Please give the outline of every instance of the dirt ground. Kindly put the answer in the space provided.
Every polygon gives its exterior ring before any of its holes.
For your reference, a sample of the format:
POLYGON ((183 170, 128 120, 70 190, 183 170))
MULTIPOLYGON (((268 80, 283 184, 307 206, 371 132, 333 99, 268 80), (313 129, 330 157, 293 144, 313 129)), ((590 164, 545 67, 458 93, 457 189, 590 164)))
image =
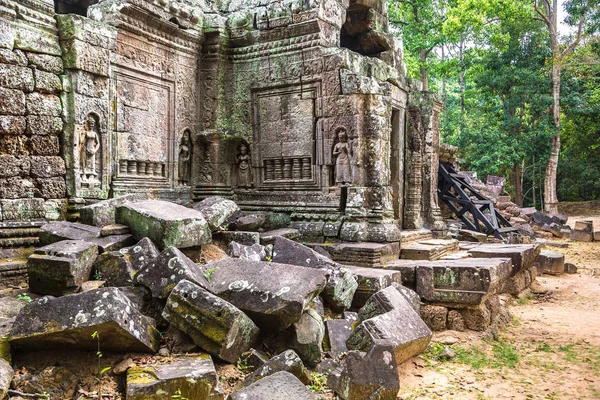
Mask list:
POLYGON ((494 337, 470 332, 459 332, 447 331, 436 334, 427 352, 410 360, 402 366, 400 399, 406 400, 429 399, 600 399, 600 243, 584 243, 565 241, 570 246, 564 249, 548 248, 566 254, 566 262, 572 262, 579 268, 578 273, 573 275, 552 276, 544 275, 537 279, 539 284, 532 295, 514 301, 510 308, 514 320, 494 337), (453 358, 444 360, 441 354, 445 346, 455 340, 459 342, 450 346, 456 354, 453 358))

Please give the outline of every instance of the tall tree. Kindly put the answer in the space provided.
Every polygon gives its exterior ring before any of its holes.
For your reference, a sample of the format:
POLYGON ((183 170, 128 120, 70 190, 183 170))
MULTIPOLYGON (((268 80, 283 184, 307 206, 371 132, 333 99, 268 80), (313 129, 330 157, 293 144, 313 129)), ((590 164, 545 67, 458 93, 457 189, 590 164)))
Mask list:
POLYGON ((557 172, 560 149, 561 145, 560 136, 561 125, 560 120, 560 105, 561 73, 565 60, 577 47, 580 43, 583 35, 587 28, 587 33, 591 33, 597 26, 592 22, 598 14, 598 0, 571 0, 564 4, 568 15, 565 22, 576 28, 576 32, 567 44, 562 44, 559 30, 558 11, 559 4, 557 0, 534 0, 534 8, 538 19, 544 23, 549 35, 552 54, 551 60, 553 105, 552 109, 555 133, 550 142, 550 154, 546 167, 544 185, 544 210, 551 213, 558 213, 557 183, 557 172))

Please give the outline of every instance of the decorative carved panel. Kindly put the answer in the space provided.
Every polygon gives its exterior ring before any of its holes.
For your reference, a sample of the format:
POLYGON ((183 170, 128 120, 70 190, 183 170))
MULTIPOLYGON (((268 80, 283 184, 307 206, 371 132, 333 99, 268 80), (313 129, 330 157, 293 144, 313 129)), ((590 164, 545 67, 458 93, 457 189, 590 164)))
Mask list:
POLYGON ((253 93, 254 119, 254 140, 253 165, 258 166, 258 188, 273 190, 278 188, 285 189, 293 188, 318 189, 320 185, 319 162, 314 158, 321 150, 322 135, 316 120, 322 115, 321 98, 321 85, 319 81, 302 85, 295 85, 277 88, 261 89, 253 93))

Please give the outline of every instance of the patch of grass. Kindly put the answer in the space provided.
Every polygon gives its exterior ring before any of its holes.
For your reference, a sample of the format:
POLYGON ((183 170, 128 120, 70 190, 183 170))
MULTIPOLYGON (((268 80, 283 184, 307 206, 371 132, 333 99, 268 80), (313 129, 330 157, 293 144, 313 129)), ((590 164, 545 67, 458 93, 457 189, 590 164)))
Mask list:
POLYGON ((500 367, 505 366, 510 368, 514 368, 519 361, 519 356, 516 349, 511 344, 500 342, 494 342, 493 345, 493 353, 496 360, 501 364, 500 367))
POLYGON ((325 392, 327 388, 326 383, 327 379, 327 375, 316 372, 311 372, 310 375, 310 379, 309 388, 314 391, 319 393, 323 393, 325 392))
POLYGON ((565 357, 567 361, 577 363, 578 361, 577 353, 574 348, 575 347, 575 343, 570 343, 572 344, 564 345, 560 345, 559 347, 559 351, 565 354, 565 357))
POLYGON ((27 303, 29 303, 33 300, 32 299, 28 294, 23 293, 18 295, 17 296, 16 298, 21 301, 23 301, 27 303))
POLYGON ((440 361, 439 357, 445 347, 442 343, 436 342, 431 342, 427 350, 421 355, 425 362, 427 366, 431 366, 435 365, 439 361, 440 361))
POLYGON ((470 348, 466 349, 460 347, 454 348, 457 355, 454 359, 457 362, 467 365, 477 370, 486 367, 492 368, 491 361, 487 356, 484 350, 483 350, 477 346, 471 346, 470 348))
POLYGON ((516 301, 516 303, 520 305, 524 305, 529 303, 533 300, 537 300, 536 299, 532 294, 529 294, 521 298, 517 298, 516 301))
POLYGON ((554 353, 555 352, 550 345, 544 342, 541 342, 537 344, 536 351, 546 352, 550 352, 554 353))

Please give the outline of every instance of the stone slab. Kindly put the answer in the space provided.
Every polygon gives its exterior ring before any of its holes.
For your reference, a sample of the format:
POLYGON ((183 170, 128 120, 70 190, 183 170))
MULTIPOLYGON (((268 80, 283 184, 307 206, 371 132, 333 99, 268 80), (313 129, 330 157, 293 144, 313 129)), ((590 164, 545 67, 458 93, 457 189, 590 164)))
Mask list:
POLYGON ((418 265, 416 269, 416 291, 425 301, 458 304, 480 304, 487 295, 496 293, 501 287, 502 282, 510 277, 512 272, 512 263, 510 258, 483 258, 475 259, 470 258, 461 260, 443 260, 430 262, 423 265, 418 265))
POLYGON ((134 203, 128 203, 117 207, 116 222, 129 226, 136 241, 148 236, 160 249, 172 246, 180 248, 194 247, 211 242, 211 233, 207 222, 199 211, 165 201, 153 200, 134 203))
POLYGON ((344 243, 325 246, 332 256, 333 260, 343 264, 367 267, 379 267, 399 258, 400 252, 400 245, 398 242, 392 243, 380 243, 363 242, 359 243, 344 243))
POLYGON ((128 400, 153 400, 183 398, 190 400, 215 400, 224 398, 213 361, 207 353, 195 356, 175 359, 172 363, 163 365, 154 365, 143 367, 132 367, 127 370, 126 394, 128 400))
POLYGON ((310 303, 324 289, 326 282, 326 274, 320 270, 270 262, 261 262, 233 259, 217 260, 202 266, 204 273, 210 274, 210 283, 208 290, 239 308, 250 316, 261 329, 272 330, 279 326, 288 327, 299 320, 305 309, 309 307, 310 303))
POLYGON ((248 316, 231 304, 214 295, 192 282, 183 280, 178 283, 169 296, 163 312, 163 317, 176 327, 190 336, 197 345, 209 353, 231 363, 235 363, 241 355, 258 342, 259 330, 248 316))
POLYGON ((27 270, 30 290, 34 293, 58 296, 68 293, 72 293, 78 290, 82 283, 88 280, 98 253, 97 245, 83 241, 65 240, 48 245, 35 250, 33 254, 29 256, 27 263, 27 270))
POLYGON ((540 273, 543 273, 553 275, 559 275, 565 272, 565 256, 561 253, 544 250, 542 250, 537 260, 536 265, 540 273))
POLYGON ((401 245, 401 252, 400 257, 401 259, 422 260, 428 260, 432 261, 437 260, 451 253, 458 251, 458 241, 452 240, 431 239, 431 240, 415 242, 401 245))
POLYGON ((208 223, 211 230, 214 231, 218 229, 234 214, 239 211, 239 208, 235 202, 224 198, 213 196, 215 197, 209 197, 194 205, 193 208, 201 213, 208 223))
POLYGON ((119 251, 112 251, 106 252, 100 255, 94 264, 94 269, 106 283, 107 286, 113 286, 120 287, 133 285, 135 281, 134 277, 143 267, 159 256, 160 253, 150 239, 144 238, 133 246, 120 249, 119 251))
POLYGON ((352 302, 353 307, 358 308, 362 307, 372 295, 383 289, 392 285, 392 283, 402 284, 402 279, 401 274, 399 271, 388 269, 369 268, 350 266, 345 266, 349 271, 356 276, 358 285, 357 289, 352 302))
POLYGON ((318 400, 317 396, 310 391, 302 382, 291 373, 285 371, 281 371, 266 377, 240 390, 229 395, 228 400, 248 400, 252 399, 269 400, 318 400))
POLYGON ((51 222, 40 227, 39 237, 41 246, 47 245, 64 240, 84 240, 98 238, 100 237, 100 229, 96 227, 78 223, 63 221, 58 222, 51 222))
POLYGON ((140 313, 132 301, 117 288, 102 288, 96 290, 54 298, 44 297, 33 301, 23 308, 17 317, 10 336, 11 346, 17 349, 64 349, 68 348, 97 351, 98 341, 92 334, 97 331, 103 351, 121 351, 156 352, 159 346, 159 334, 154 325, 154 321, 140 313))
POLYGON ((475 258, 510 258, 513 264, 512 275, 514 275, 521 270, 530 268, 535 261, 541 250, 541 246, 534 244, 482 244, 467 251, 475 258))

